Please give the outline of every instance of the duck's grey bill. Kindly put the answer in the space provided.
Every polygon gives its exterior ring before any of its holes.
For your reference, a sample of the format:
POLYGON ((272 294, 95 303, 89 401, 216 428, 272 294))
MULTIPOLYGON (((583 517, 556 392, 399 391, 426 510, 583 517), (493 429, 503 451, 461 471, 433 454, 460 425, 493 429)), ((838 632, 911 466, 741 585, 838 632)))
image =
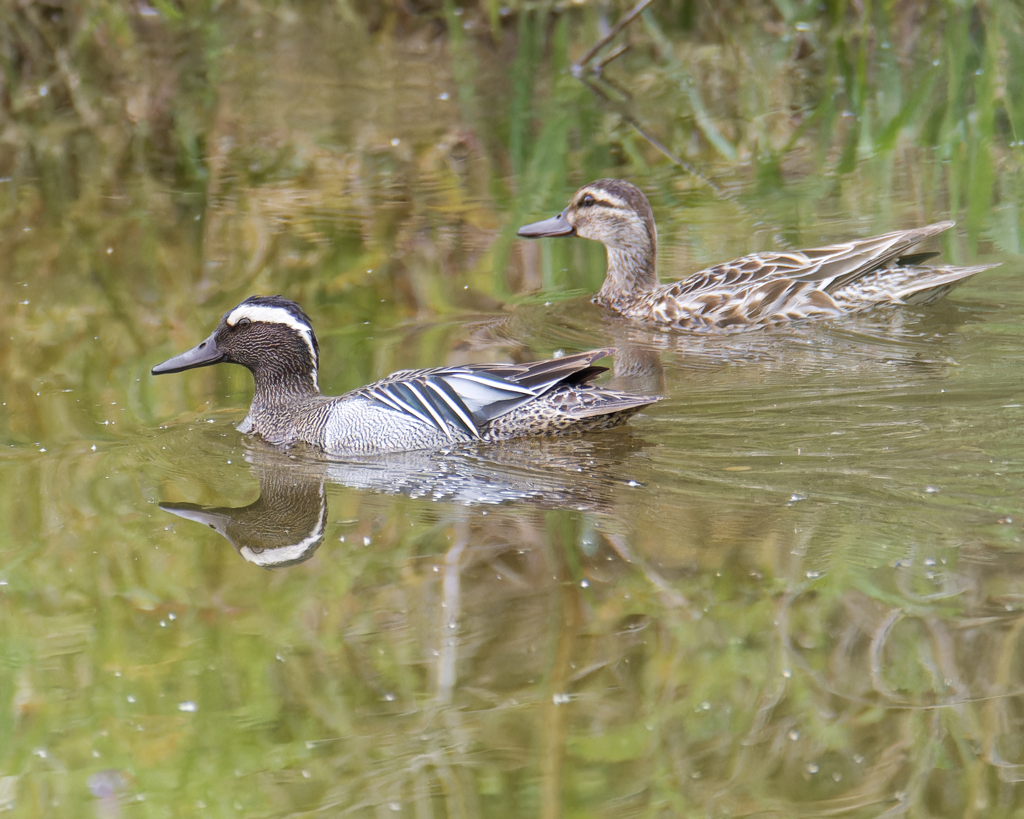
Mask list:
POLYGON ((216 530, 219 528, 224 529, 229 517, 211 510, 211 508, 190 503, 174 503, 160 502, 159 508, 182 518, 206 525, 216 530))
POLYGON ((153 375, 175 373, 194 368, 210 365, 223 360, 223 352, 218 348, 213 334, 197 346, 156 366, 152 370, 153 375))
POLYGON ((575 229, 566 219, 562 213, 556 216, 545 220, 529 224, 519 228, 518 235, 527 238, 535 238, 571 235, 575 233, 575 229))

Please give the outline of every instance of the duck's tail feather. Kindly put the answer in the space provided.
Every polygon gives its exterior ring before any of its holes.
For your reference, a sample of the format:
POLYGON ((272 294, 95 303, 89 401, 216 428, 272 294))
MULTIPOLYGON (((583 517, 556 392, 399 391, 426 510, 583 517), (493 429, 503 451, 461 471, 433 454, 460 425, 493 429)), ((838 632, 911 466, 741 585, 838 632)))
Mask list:
MULTIPOLYGON (((893 295, 908 304, 928 304, 946 294, 955 286, 971 276, 999 265, 978 265, 967 267, 929 267, 921 270, 921 275, 909 280, 899 289, 893 295)), ((914 267, 908 267, 907 271, 913 271, 914 267)))

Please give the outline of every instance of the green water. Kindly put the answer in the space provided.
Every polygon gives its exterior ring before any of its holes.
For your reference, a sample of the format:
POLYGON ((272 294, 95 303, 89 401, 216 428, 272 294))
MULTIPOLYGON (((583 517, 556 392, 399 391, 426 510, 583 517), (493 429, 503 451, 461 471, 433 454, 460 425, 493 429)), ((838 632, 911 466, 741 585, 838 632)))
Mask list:
MULTIPOLYGON (((1024 816, 1024 401, 1023 118, 1019 12, 1009 3, 890 20, 894 45, 865 47, 854 10, 836 6, 831 24, 799 5, 716 16, 669 1, 629 30, 635 47, 607 70, 612 107, 565 71, 602 30, 597 6, 547 11, 445 6, 411 16, 404 6, 201 10, 179 21, 165 5, 117 13, 96 3, 77 20, 81 61, 51 72, 8 53, 11 98, 0 159, 0 310, 0 808, 14 816, 1024 816), (204 339, 224 312, 250 293, 281 293, 302 303, 318 329, 323 389, 337 394, 404 367, 541 357, 608 344, 619 347, 615 384, 667 396, 619 433, 342 464, 268 449, 236 432, 252 391, 242 368, 217 367, 153 379, 150 367, 204 339), (807 246, 953 217, 961 223, 935 245, 954 263, 1002 263, 936 303, 817 325, 719 338, 663 334, 608 317, 587 301, 605 273, 601 248, 579 239, 525 243, 513 238, 517 225, 555 214, 578 184, 605 174, 629 178, 649 192, 659 224, 663 278, 760 249, 807 246), (628 123, 630 117, 716 182, 713 189, 665 158, 628 123), (200 524, 170 513, 184 503, 219 509, 200 524), (305 542, 272 570, 275 546, 305 542)), ((3 30, 38 57, 54 22, 10 11, 3 30)))

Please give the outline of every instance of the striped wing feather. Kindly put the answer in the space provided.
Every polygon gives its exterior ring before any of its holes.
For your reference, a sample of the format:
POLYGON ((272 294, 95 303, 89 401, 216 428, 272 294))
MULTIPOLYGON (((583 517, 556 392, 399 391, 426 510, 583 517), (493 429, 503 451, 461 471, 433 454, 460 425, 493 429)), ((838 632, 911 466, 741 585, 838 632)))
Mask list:
POLYGON ((684 279, 659 288, 659 297, 699 296, 714 291, 727 292, 734 297, 746 289, 765 285, 774 281, 800 282, 814 285, 817 290, 832 291, 840 289, 875 270, 894 263, 917 264, 933 255, 924 253, 907 256, 906 251, 929 237, 949 229, 954 223, 946 221, 916 229, 892 232, 867 239, 800 251, 760 253, 747 256, 700 271, 684 279))
MULTIPOLYGON (((397 411, 405 413, 450 435, 453 427, 464 431, 475 438, 480 438, 483 425, 510 412, 556 387, 583 385, 606 369, 592 365, 593 361, 614 354, 614 348, 603 348, 560 358, 523 364, 472 364, 463 366, 401 371, 357 391, 361 395, 371 398, 397 411)), ((626 396, 625 408, 638 398, 626 396)), ((601 412, 609 412, 607 403, 601 412)))

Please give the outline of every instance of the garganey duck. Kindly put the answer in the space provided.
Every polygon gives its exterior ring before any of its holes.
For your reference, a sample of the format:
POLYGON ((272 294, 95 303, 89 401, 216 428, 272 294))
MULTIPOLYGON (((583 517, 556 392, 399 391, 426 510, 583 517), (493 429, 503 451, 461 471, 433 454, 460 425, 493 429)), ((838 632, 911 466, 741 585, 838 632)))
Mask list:
POLYGON ((660 285, 656 271, 657 231, 651 207, 645 194, 630 182, 603 178, 580 188, 558 216, 519 228, 518 235, 530 238, 576 235, 604 243, 607 253, 607 275, 594 302, 628 318, 687 331, 739 330, 812 318, 832 318, 862 311, 879 304, 928 303, 949 291, 957 282, 996 265, 965 267, 924 265, 938 253, 908 253, 916 244, 953 226, 950 221, 807 250, 756 253, 699 271, 677 281, 660 285))
POLYGON ((195 347, 152 368, 156 376, 224 362, 242 364, 254 374, 255 390, 249 413, 238 429, 280 446, 304 442, 333 455, 354 455, 445 448, 459 443, 500 441, 525 436, 546 436, 614 428, 660 397, 644 396, 593 386, 591 380, 606 369, 592 364, 616 351, 606 348, 525 364, 482 364, 399 371, 382 380, 337 397, 323 396, 318 388, 319 347, 309 318, 298 305, 280 296, 252 296, 228 312, 211 335, 195 347))

